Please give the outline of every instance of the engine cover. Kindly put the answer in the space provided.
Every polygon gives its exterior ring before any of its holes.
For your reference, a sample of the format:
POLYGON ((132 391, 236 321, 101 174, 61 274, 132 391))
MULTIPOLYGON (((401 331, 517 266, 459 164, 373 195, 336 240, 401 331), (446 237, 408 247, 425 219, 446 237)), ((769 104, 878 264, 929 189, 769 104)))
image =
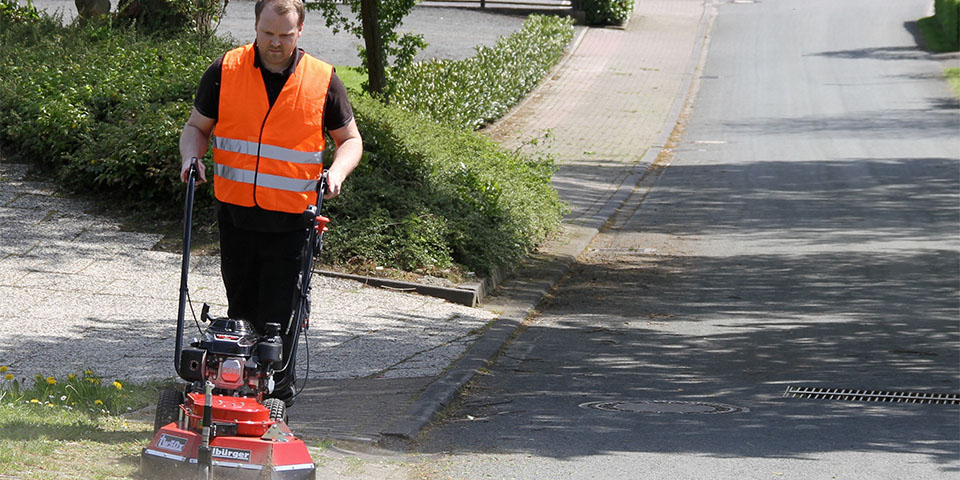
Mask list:
POLYGON ((249 321, 221 318, 212 321, 198 347, 205 350, 210 354, 249 357, 254 354, 259 336, 249 321))

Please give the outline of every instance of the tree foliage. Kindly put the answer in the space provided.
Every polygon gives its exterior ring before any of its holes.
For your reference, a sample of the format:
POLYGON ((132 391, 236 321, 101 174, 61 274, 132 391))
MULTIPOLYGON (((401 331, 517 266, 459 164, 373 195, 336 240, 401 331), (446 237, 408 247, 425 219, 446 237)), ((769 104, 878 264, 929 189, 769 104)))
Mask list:
MULTIPOLYGON (((390 67, 387 80, 388 86, 393 72, 401 71, 413 63, 414 57, 427 46, 422 34, 400 33, 398 29, 406 17, 419 0, 383 0, 378 2, 377 13, 381 44, 386 56, 386 62, 390 67)), ((308 10, 321 12, 325 19, 326 26, 336 33, 345 31, 363 40, 363 26, 361 16, 361 0, 318 0, 320 1, 305 3, 308 10), (349 10, 349 16, 344 10, 349 10)), ((367 48, 359 47, 362 69, 366 73, 367 48)))

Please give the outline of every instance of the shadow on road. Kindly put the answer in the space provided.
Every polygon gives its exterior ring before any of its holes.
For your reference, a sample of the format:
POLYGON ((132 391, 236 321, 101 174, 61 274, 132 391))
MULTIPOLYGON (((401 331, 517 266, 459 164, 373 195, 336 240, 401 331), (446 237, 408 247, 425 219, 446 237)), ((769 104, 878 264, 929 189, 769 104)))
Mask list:
POLYGON ((434 428, 418 451, 429 453, 445 451, 515 453, 562 459, 629 452, 678 453, 707 457, 812 459, 842 453, 911 453, 931 458, 942 472, 958 472, 958 406, 889 404, 783 399, 787 385, 883 390, 956 393, 960 391, 958 253, 960 171, 954 158, 850 159, 843 160, 671 166, 665 177, 683 178, 683 182, 662 181, 631 221, 616 222, 617 234, 633 235, 636 245, 595 243, 540 311, 540 315, 448 414, 449 423, 434 428), (580 406, 593 401, 664 401, 717 402, 749 409, 733 414, 652 414, 598 411, 580 406), (729 188, 735 178, 749 178, 748 187, 729 188))

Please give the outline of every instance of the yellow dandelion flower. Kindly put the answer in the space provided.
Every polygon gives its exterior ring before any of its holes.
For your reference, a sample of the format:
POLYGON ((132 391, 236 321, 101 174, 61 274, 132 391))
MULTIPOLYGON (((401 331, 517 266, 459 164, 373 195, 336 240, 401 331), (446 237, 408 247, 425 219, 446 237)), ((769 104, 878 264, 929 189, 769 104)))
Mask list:
POLYGON ((52 376, 46 378, 46 383, 50 385, 53 385, 57 383, 56 379, 52 376))
POLYGON ((40 403, 39 399, 34 398, 30 400, 30 403, 38 404, 40 403))
POLYGON ((87 370, 83 373, 88 376, 92 376, 93 375, 93 371, 91 370, 87 370))
POLYGON ((103 404, 102 400, 98 399, 94 401, 95 406, 96 405, 103 405, 103 404))
POLYGON ((122 384, 118 381, 114 381, 112 385, 118 390, 122 390, 122 384))
POLYGON ((6 373, 8 371, 8 367, 6 366, 0 366, 0 373, 6 373))
POLYGON ((14 379, 14 375, 12 373, 8 373, 5 375, 5 379, 8 380, 12 380, 14 379))
POLYGON ((68 380, 74 380, 76 378, 76 374, 69 374, 67 377, 68 380))

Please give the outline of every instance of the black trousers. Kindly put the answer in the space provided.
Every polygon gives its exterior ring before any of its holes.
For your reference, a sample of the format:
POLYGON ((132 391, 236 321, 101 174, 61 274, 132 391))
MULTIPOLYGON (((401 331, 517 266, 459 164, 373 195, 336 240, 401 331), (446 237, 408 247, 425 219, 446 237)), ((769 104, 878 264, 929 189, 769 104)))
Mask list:
MULTIPOLYGON (((221 255, 221 272, 228 300, 228 316, 233 319, 244 319, 250 321, 260 334, 264 334, 266 323, 279 323, 283 332, 288 328, 297 296, 298 281, 303 250, 307 237, 308 229, 279 232, 264 232, 246 229, 241 225, 234 225, 229 215, 222 208, 218 215, 221 255)), ((284 362, 292 346, 292 338, 284 338, 284 362)))

